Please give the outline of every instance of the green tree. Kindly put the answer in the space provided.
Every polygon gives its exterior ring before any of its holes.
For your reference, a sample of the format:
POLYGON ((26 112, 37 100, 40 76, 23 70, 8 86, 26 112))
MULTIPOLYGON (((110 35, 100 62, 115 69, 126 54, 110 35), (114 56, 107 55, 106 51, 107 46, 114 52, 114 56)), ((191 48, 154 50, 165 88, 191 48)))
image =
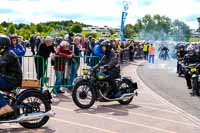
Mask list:
POLYGON ((0 33, 4 33, 4 30, 2 26, 0 24, 0 33))
POLYGON ((42 31, 43 33, 43 29, 42 24, 37 24, 36 27, 37 32, 41 33, 42 31))
POLYGON ((97 34, 95 33, 89 33, 89 32, 85 34, 86 39, 87 38, 91 36, 91 37, 96 38, 97 38, 97 34))
POLYGON ((173 22, 172 31, 172 38, 176 41, 189 41, 191 35, 191 31, 189 26, 183 22, 178 20, 176 20, 173 22))
POLYGON ((115 33, 114 32, 111 28, 109 31, 111 36, 115 33))
POLYGON ((81 25, 77 23, 78 24, 73 24, 71 28, 71 31, 75 33, 81 33, 82 31, 82 26, 81 25))
POLYGON ((135 29, 133 25, 129 24, 127 24, 124 29, 124 34, 125 38, 128 38, 133 39, 136 35, 135 29))
POLYGON ((16 33, 16 29, 14 24, 9 24, 8 28, 8 32, 9 34, 13 34, 16 33))
POLYGON ((162 40, 167 38, 168 33, 170 33, 171 29, 171 19, 165 16, 155 15, 153 16, 149 15, 145 15, 141 20, 140 18, 134 26, 135 32, 139 35, 139 39, 152 40, 162 40))

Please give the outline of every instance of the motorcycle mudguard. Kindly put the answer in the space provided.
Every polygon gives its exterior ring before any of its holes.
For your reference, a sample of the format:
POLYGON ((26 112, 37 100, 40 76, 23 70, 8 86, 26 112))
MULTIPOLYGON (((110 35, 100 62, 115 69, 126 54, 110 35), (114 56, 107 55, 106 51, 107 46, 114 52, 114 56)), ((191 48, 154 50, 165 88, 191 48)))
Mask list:
POLYGON ((130 79, 126 77, 124 77, 123 76, 122 81, 130 83, 134 89, 135 90, 139 89, 138 88, 137 82, 134 82, 130 79))
POLYGON ((47 93, 48 89, 47 91, 43 92, 41 90, 33 89, 29 89, 22 91, 18 96, 17 94, 16 100, 18 101, 23 95, 27 95, 29 93, 37 93, 43 96, 44 98, 45 96, 45 99, 49 101, 51 104, 51 98, 52 98, 50 93, 48 91, 47 93))

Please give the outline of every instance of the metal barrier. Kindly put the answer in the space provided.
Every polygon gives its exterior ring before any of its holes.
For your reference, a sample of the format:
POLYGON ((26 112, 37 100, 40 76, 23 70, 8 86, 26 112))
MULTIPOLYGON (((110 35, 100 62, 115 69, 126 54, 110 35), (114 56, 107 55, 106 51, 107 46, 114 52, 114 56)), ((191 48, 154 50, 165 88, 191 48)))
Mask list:
POLYGON ((56 55, 52 61, 52 58, 48 58, 46 59, 41 56, 22 56, 24 57, 18 57, 19 59, 21 58, 22 62, 21 66, 22 68, 23 75, 22 88, 41 88, 44 86, 48 88, 53 88, 53 89, 62 87, 71 88, 72 88, 72 84, 75 77, 81 75, 84 68, 87 68, 95 66, 99 62, 100 58, 99 57, 89 56, 79 56, 75 57, 72 59, 67 59, 56 55), (58 85, 58 80, 59 80, 62 79, 62 80, 58 85), (56 83, 55 85, 56 81, 57 79, 57 85, 56 83))
POLYGON ((42 88, 43 84, 44 74, 45 70, 44 72, 45 67, 44 64, 45 64, 44 62, 44 58, 40 56, 18 56, 19 60, 22 60, 22 62, 21 66, 23 75, 22 88, 42 88))
POLYGON ((72 59, 66 59, 62 57, 58 56, 54 56, 56 57, 50 58, 48 59, 48 63, 47 72, 44 78, 45 79, 47 79, 46 85, 48 88, 52 88, 56 89, 62 87, 68 88, 71 89, 74 78, 82 74, 82 70, 85 68, 88 68, 94 66, 98 63, 100 59, 99 57, 89 56, 78 56, 72 59))

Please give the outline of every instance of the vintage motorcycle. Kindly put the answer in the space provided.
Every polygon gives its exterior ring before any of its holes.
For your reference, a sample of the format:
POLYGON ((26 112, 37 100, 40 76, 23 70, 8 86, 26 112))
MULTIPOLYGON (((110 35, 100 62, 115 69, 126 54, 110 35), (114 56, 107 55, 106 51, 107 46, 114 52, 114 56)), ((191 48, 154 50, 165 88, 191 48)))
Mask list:
POLYGON ((0 92, 0 96, 1 95, 5 98, 7 102, 14 110, 15 111, 10 114, 8 114, 0 117, 0 124, 7 123, 18 123, 24 127, 33 129, 34 128, 39 128, 46 124, 48 122, 49 118, 50 117, 55 115, 54 112, 51 111, 51 95, 48 90, 42 91, 43 90, 32 89, 28 89, 21 91, 20 92, 20 88, 14 88, 9 91, 5 92, 0 92))
POLYGON ((110 84, 109 79, 106 74, 105 74, 107 70, 106 71, 104 67, 100 67, 100 68, 83 69, 83 73, 82 76, 77 77, 74 81, 74 85, 72 93, 72 98, 74 102, 79 108, 83 109, 87 109, 91 107, 95 102, 96 101, 105 102, 118 101, 121 105, 126 105, 130 104, 133 99, 134 96, 137 96, 137 91, 138 87, 136 82, 134 82, 129 78, 119 76, 119 78, 115 79, 115 82, 117 87, 117 91, 121 93, 120 94, 118 98, 114 97, 115 93, 117 92, 113 91, 113 86, 114 85, 110 84))
POLYGON ((183 58, 179 58, 178 60, 178 64, 176 65, 180 66, 178 68, 178 75, 180 78, 182 74, 183 76, 185 73, 185 68, 184 59, 183 58))
POLYGON ((198 63, 196 64, 191 64, 187 66, 186 67, 187 71, 189 71, 190 76, 191 74, 192 85, 192 89, 193 93, 197 95, 198 96, 200 96, 200 81, 199 70, 200 64, 198 63))

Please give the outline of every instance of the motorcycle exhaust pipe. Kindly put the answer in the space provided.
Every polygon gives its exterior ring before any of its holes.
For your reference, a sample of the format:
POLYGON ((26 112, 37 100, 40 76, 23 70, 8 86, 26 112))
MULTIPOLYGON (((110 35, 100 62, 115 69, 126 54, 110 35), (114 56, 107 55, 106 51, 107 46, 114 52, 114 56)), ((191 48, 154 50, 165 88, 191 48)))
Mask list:
POLYGON ((104 96, 100 90, 99 91, 101 96, 105 99, 109 101, 116 101, 125 99, 129 99, 133 96, 138 94, 135 93, 130 93, 124 94, 119 98, 111 99, 104 96))
POLYGON ((31 121, 38 120, 46 116, 52 117, 55 116, 55 112, 51 111, 50 111, 43 113, 41 112, 28 114, 24 114, 18 117, 17 119, 13 120, 4 121, 0 121, 0 123, 13 123, 26 122, 31 121))

